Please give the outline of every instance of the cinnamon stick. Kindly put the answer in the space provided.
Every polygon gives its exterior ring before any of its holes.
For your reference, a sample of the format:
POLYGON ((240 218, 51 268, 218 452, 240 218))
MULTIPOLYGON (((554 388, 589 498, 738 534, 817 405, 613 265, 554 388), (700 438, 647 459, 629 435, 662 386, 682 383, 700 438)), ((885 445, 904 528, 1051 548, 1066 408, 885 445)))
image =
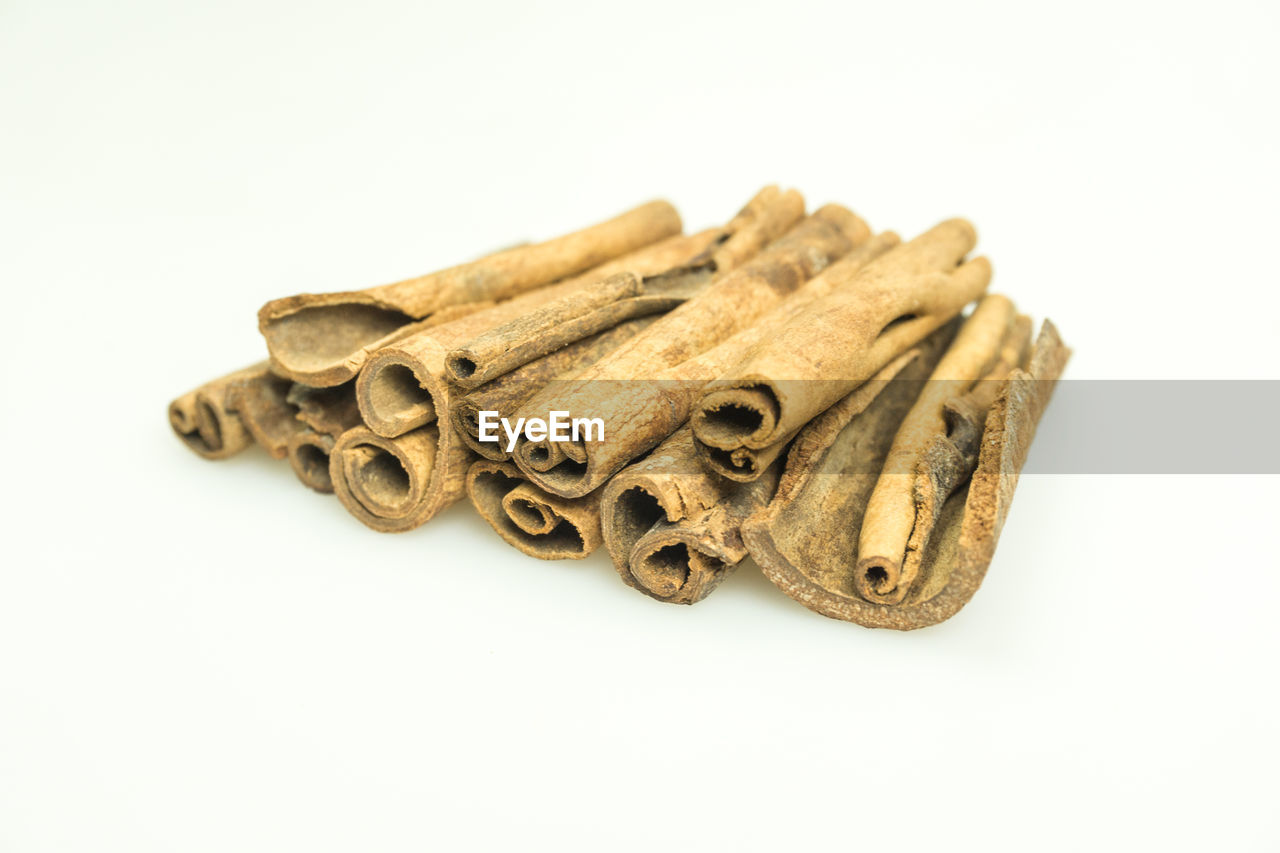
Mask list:
POLYGON ((568 499, 549 494, 528 482, 516 466, 504 461, 480 460, 471 465, 467 479, 467 491, 476 510, 507 542, 528 555, 545 560, 585 558, 601 544, 599 495, 568 499))
POLYGON ((446 399, 454 395, 445 367, 446 354, 451 347, 566 295, 595 289, 619 271, 644 275, 683 266, 715 243, 721 233, 716 228, 695 235, 674 237, 591 270, 585 274, 515 298, 459 319, 408 334, 374 352, 357 379, 356 394, 361 413, 370 429, 389 438, 436 421, 440 411, 447 411, 446 399))
POLYGON ((833 261, 871 239, 867 224, 843 207, 828 205, 813 214, 742 267, 719 276, 704 293, 678 307, 579 376, 569 387, 537 395, 520 410, 523 415, 541 417, 555 409, 602 419, 605 425, 605 441, 570 443, 520 439, 513 459, 530 480, 551 493, 578 498, 598 488, 613 473, 678 429, 686 417, 679 401, 712 377, 704 372, 715 364, 702 365, 685 373, 667 371, 707 351, 746 328, 833 261))
POLYGON ((804 199, 796 190, 781 191, 775 186, 765 187, 725 226, 723 235, 705 252, 682 268, 644 277, 632 271, 614 276, 597 287, 573 293, 484 333, 449 352, 446 364, 451 380, 463 389, 472 389, 519 366, 583 338, 633 318, 668 311, 702 291, 716 274, 736 267, 791 228, 804 214, 804 199))
POLYGON ((848 281, 814 304, 782 333, 772 337, 704 389, 691 421, 703 463, 720 475, 745 482, 759 475, 806 423, 869 378, 883 366, 948 321, 985 290, 990 279, 990 265, 983 257, 962 264, 962 259, 977 241, 971 224, 950 219, 850 275, 848 281))
MULTIPOLYGON (((456 394, 445 378, 444 357, 449 346, 549 298, 558 291, 590 285, 598 271, 509 301, 503 304, 405 338, 376 352, 357 379, 354 391, 365 425, 342 435, 331 453, 330 471, 335 492, 348 510, 365 524, 377 530, 402 531, 421 525, 465 494, 466 469, 475 457, 452 426, 448 410, 456 394), (379 491, 396 463, 402 468, 413 487, 402 496, 409 506, 401 515, 402 504, 369 499, 361 483, 365 477, 377 479, 367 491, 379 491), (372 468, 360 461, 371 454, 383 454, 372 468), (428 436, 435 444, 430 455, 421 448, 428 436)), ((714 230, 697 235, 673 238, 614 262, 645 268, 667 268, 684 263, 706 249, 718 235, 714 230)))
MULTIPOLYGON (((987 418, 976 469, 969 481, 944 501, 925 551, 914 590, 898 605, 870 603, 857 593, 858 541, 864 513, 898 429, 924 387, 924 382, 892 381, 868 402, 865 387, 852 392, 802 430, 791 448, 776 495, 768 507, 745 521, 742 531, 749 552, 772 582, 794 599, 823 615, 868 626, 907 630, 935 624, 951 617, 968 602, 982 581, 992 557, 1034 433, 1069 354, 1052 324, 1046 320, 1027 360, 1004 381, 987 418)), ((950 325, 919 345, 921 355, 899 376, 923 381, 942 355, 950 325)))
POLYGON ((690 605, 708 596, 748 553, 739 530, 744 519, 764 507, 772 496, 781 465, 749 484, 738 484, 705 472, 698 463, 690 428, 686 425, 643 459, 625 468, 593 495, 599 495, 603 537, 620 577, 630 586, 660 601, 690 605))
MULTIPOLYGON (((510 301, 507 305, 439 326, 428 334, 416 334, 377 352, 356 380, 356 398, 365 424, 341 435, 330 454, 330 473, 334 490, 345 507, 361 522, 378 531, 398 532, 416 528, 465 495, 467 469, 475 457, 452 425, 449 410, 455 395, 444 374, 444 356, 450 341, 464 339, 505 311, 519 311, 520 301, 545 298, 536 292, 510 301), (369 497, 386 491, 391 483, 397 486, 396 501, 369 497)), ((702 250, 716 235, 706 233, 689 238, 681 237, 631 256, 631 263, 670 266, 702 250)), ((573 281, 547 288, 583 286, 573 281)))
POLYGON ((466 466, 469 459, 466 452, 441 460, 441 451, 457 453, 457 444, 444 441, 435 424, 392 438, 382 437, 361 425, 341 434, 330 453, 330 475, 335 493, 348 511, 366 526, 381 532, 403 532, 418 527, 464 494, 466 466))
POLYGON ((322 294, 304 294, 271 301, 259 311, 259 324, 278 374, 315 386, 337 385, 353 377, 363 364, 367 351, 392 338, 406 325, 455 306, 509 298, 539 286, 575 274, 678 233, 682 227, 676 210, 667 202, 655 201, 593 226, 542 243, 516 247, 481 259, 417 278, 359 291, 322 294))
POLYGON ((316 388, 295 382, 287 394, 287 402, 297 409, 296 418, 312 430, 335 437, 360 423, 360 415, 356 401, 353 382, 329 388, 316 388))
POLYGON ((290 439, 305 427, 297 418, 297 408, 286 399, 293 382, 263 369, 230 383, 226 393, 225 405, 228 410, 235 413, 254 440, 274 458, 281 459, 287 455, 290 439))
POLYGON ((221 459, 236 454, 250 445, 254 440, 239 415, 228 406, 227 395, 232 386, 241 381, 261 377, 269 372, 267 362, 261 362, 210 381, 172 401, 169 407, 169 420, 175 434, 194 452, 208 459, 221 459))
POLYGON ((295 383, 288 393, 286 400, 297 409, 296 417, 304 426, 290 438, 287 451, 291 467, 304 485, 318 492, 328 494, 334 491, 329 469, 331 452, 338 436, 361 423, 352 383, 329 388, 315 388, 295 383))
POLYGON ((893 606, 902 602, 915 584, 924 553, 945 500, 976 467, 981 430, 1000 383, 1023 361, 1030 339, 1030 319, 1017 317, 1013 304, 1003 296, 987 295, 968 318, 898 430, 879 479, 866 507, 860 534, 856 589, 868 602, 893 606))
POLYGON ((330 474, 330 456, 336 440, 332 435, 316 431, 309 427, 305 427, 290 438, 287 450, 287 455, 292 469, 303 484, 314 491, 324 494, 332 494, 334 490, 332 478, 330 474))
POLYGON ((640 317, 621 324, 534 360, 485 384, 460 399, 452 399, 449 406, 451 421, 460 438, 471 450, 492 461, 500 461, 511 458, 502 442, 480 441, 480 412, 496 412, 498 417, 510 418, 528 399, 553 382, 560 384, 568 382, 601 358, 650 325, 656 317, 640 317))

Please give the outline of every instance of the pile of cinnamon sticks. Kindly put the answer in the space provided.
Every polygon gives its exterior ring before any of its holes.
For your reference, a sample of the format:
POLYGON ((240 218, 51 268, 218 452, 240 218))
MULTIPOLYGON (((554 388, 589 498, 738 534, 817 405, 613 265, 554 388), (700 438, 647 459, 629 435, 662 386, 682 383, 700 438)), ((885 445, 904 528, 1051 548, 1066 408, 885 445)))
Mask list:
POLYGON ((290 296, 267 303, 258 315, 269 358, 206 383, 170 404, 170 424, 187 446, 207 459, 225 458, 256 442, 316 492, 334 493, 351 514, 375 531, 413 530, 464 496, 507 543, 539 559, 583 558, 604 544, 625 583, 659 601, 692 604, 708 596, 749 554, 783 592, 821 614, 869 626, 910 629, 945 621, 972 597, 991 560, 1030 442, 1069 353, 1048 320, 1037 333, 1006 297, 987 293, 992 266, 972 253, 977 234, 966 220, 947 220, 906 242, 834 204, 807 213, 800 193, 769 186, 721 226, 687 235, 673 206, 658 200, 579 231, 409 280, 358 291, 290 296), (574 422, 574 431, 545 428, 558 418, 574 422))

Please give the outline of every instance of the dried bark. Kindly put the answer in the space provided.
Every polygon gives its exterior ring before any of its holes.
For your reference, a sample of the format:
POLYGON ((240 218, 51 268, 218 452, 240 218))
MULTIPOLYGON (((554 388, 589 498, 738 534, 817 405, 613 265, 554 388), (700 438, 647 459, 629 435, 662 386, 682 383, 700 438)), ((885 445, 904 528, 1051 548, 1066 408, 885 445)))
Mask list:
POLYGON ((806 423, 874 375, 880 368, 944 324, 984 291, 990 279, 990 264, 983 258, 960 263, 977 241, 972 226, 960 219, 941 224, 850 275, 848 281, 814 304, 783 332, 764 342, 718 380, 706 386, 691 419, 703 464, 723 476, 745 482, 759 475, 806 423))
POLYGON ((169 407, 169 421, 176 435, 194 452, 208 459, 221 459, 236 454, 250 445, 254 439, 239 415, 228 406, 228 393, 236 383, 261 377, 269 373, 268 363, 261 362, 210 381, 172 401, 169 407))
POLYGON ((539 286, 579 273, 680 232, 680 217, 670 203, 655 201, 593 226, 542 243, 516 247, 481 259, 417 278, 359 291, 322 294, 304 294, 271 301, 259 311, 259 324, 271 354, 273 367, 281 375, 314 386, 332 386, 348 380, 360 369, 368 350, 395 337, 405 325, 459 305, 506 299, 539 286))
POLYGON ((898 430, 864 514, 859 541, 859 560, 855 584, 862 597, 874 603, 890 605, 903 602, 918 577, 923 555, 946 498, 968 477, 977 463, 978 445, 988 410, 1002 381, 1023 362, 1030 339, 1030 319, 1017 317, 1013 304, 1003 296, 987 295, 964 324, 898 430))
POLYGON ((356 396, 363 418, 370 429, 386 437, 393 437, 436 421, 439 410, 447 410, 446 400, 456 395, 445 369, 446 354, 452 347, 575 291, 592 291, 614 274, 629 270, 642 276, 682 266, 708 249, 720 237, 719 229, 710 229, 695 235, 674 237, 594 269, 585 274, 524 295, 448 323, 411 333, 373 352, 356 381, 356 396))
MULTIPOLYGON (((365 468, 355 467, 345 483, 334 476, 335 489, 346 506, 364 522, 380 529, 403 529, 420 524, 463 495, 466 470, 475 456, 452 425, 451 408, 458 395, 446 377, 445 356, 449 348, 532 308, 582 288, 593 286, 622 266, 642 276, 685 266, 723 242, 724 229, 711 229, 696 236, 674 238, 596 269, 586 275, 511 300, 501 305, 402 339, 376 352, 356 379, 356 397, 367 430, 386 439, 413 434, 429 427, 438 442, 431 462, 439 469, 433 475, 426 475, 420 497, 424 504, 391 524, 384 516, 387 508, 360 502, 359 481, 365 468)), ((333 453, 345 452, 341 439, 333 453)), ((337 461, 331 463, 331 472, 337 469, 337 461)))
POLYGON ((332 435, 316 431, 309 427, 305 427, 292 436, 288 444, 287 454, 291 467, 300 481, 310 489, 323 494, 332 494, 334 490, 332 478, 330 474, 330 456, 336 441, 332 435))
MULTIPOLYGON (((596 273, 570 280, 404 339, 375 353, 355 382, 356 399, 365 425, 342 435, 332 451, 330 470, 335 492, 346 507, 361 521, 377 530, 402 531, 418 526, 464 495, 466 470, 475 457, 452 426, 449 410, 457 392, 445 378, 444 356, 451 345, 547 299, 547 292, 584 286, 593 280, 596 273), (408 485, 394 503, 378 500, 371 493, 384 489, 396 460, 407 473, 408 485), (360 461, 373 453, 380 461, 371 467, 360 461), (435 444, 429 455, 421 447, 427 436, 435 444), (364 478, 373 478, 367 490, 361 486, 364 478), (400 498, 412 505, 406 510, 400 498)), ((666 269, 686 262, 714 242, 716 231, 688 237, 678 237, 636 253, 618 262, 648 268, 666 269)))
POLYGON ((289 462, 301 483, 318 492, 328 494, 334 491, 329 469, 330 454, 338 437, 361 422, 355 399, 353 382, 330 388, 315 388, 295 383, 288 392, 287 401, 297 408, 296 418, 304 427, 290 438, 287 450, 289 462))
MULTIPOLYGON (((871 238, 867 225, 847 209, 830 204, 816 212, 743 266, 717 277, 705 292, 671 312, 579 376, 567 389, 558 387, 533 397, 519 412, 525 416, 544 417, 550 410, 564 410, 576 416, 600 417, 605 423, 605 441, 573 443, 520 440, 513 458, 531 481, 548 491, 566 497, 580 497, 601 486, 615 471, 677 430, 687 415, 678 402, 715 375, 689 368, 688 372, 668 372, 747 328, 828 265, 871 238)), ((701 365, 705 370, 719 366, 714 363, 701 365)))
POLYGON ((603 537, 619 575, 628 585, 662 602, 692 604, 708 596, 747 554, 739 529, 743 520, 769 503, 782 466, 748 484, 738 484, 705 472, 698 464, 690 429, 686 426, 667 439, 650 455, 624 469, 593 495, 599 495, 603 537))
POLYGON ((633 318, 665 312, 703 291, 715 275, 729 270, 750 258, 766 245, 784 234, 804 215, 804 198, 794 190, 782 192, 774 185, 761 190, 723 229, 723 234, 708 250, 682 268, 645 277, 631 271, 614 276, 597 287, 570 294, 480 335, 449 353, 446 364, 451 380, 460 387, 469 390, 548 353, 633 318))
POLYGON ((553 382, 564 384, 651 324, 656 317, 641 317, 621 324, 534 360, 489 382, 461 398, 450 398, 450 418, 460 438, 472 451, 493 462, 511 458, 505 449, 505 442, 483 442, 479 440, 479 416, 482 411, 498 412, 498 417, 510 418, 528 399, 553 382))
POLYGON ((287 401, 297 408, 297 419, 314 431, 336 437, 361 422, 360 414, 356 403, 353 383, 327 388, 317 388, 295 383, 288 392, 287 401))
POLYGON ((546 560, 585 558, 601 544, 599 495, 570 499, 548 494, 527 481, 515 465, 502 461, 480 460, 471 465, 467 479, 467 492, 477 511, 505 541, 530 556, 546 560))
POLYGON ((281 459, 287 455, 290 439, 305 427, 297 418, 297 408, 286 399, 293 382, 264 369, 230 383, 226 393, 225 404, 227 410, 235 413, 254 440, 274 458, 281 459))
MULTIPOLYGON (((907 630, 944 622, 968 602, 980 584, 990 563, 1036 428, 1069 355, 1052 324, 1046 320, 1025 366, 1014 370, 1002 386, 988 415, 975 473, 944 502, 920 566, 919 581, 903 602, 893 606, 863 600, 856 588, 859 537, 864 511, 899 425, 915 403, 920 385, 893 381, 868 403, 864 389, 855 391, 812 422, 797 436, 773 502, 742 525, 747 549, 773 583, 790 596, 823 615, 868 626, 907 630)), ((920 346, 923 354, 903 375, 926 377, 946 343, 937 334, 920 346)))
POLYGON ((338 438, 330 454, 330 475, 335 493, 348 511, 364 524, 380 532, 402 532, 416 528, 465 494, 465 473, 472 456, 455 440, 448 441, 451 430, 438 430, 435 424, 392 438, 380 436, 363 426, 354 427, 338 438))

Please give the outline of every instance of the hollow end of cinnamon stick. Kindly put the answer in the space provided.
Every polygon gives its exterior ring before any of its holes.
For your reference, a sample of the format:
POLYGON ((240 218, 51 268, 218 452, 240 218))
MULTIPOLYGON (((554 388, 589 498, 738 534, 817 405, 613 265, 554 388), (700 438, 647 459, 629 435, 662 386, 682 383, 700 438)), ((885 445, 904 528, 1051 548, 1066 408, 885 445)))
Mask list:
MULTIPOLYGON (((224 431, 218 413, 214 411, 206 411, 201 418, 199 410, 201 405, 194 391, 176 399, 170 403, 168 412, 170 424, 176 436, 192 451, 207 459, 216 459, 231 455, 235 450, 226 451, 222 439, 224 431), (200 425, 202 421, 205 425, 203 431, 200 425)), ((246 433, 244 447, 248 444, 246 433)))
POLYGON ((437 406, 432 394, 418 376, 422 366, 412 357, 391 349, 385 349, 374 354, 356 380, 356 396, 359 409, 365 423, 373 432, 386 437, 394 437, 431 423, 437 419, 437 406))
POLYGON ((168 418, 175 435, 191 450, 204 458, 213 460, 226 458, 247 448, 254 441, 239 415, 227 407, 227 391, 232 384, 242 378, 264 370, 266 365, 255 365, 212 381, 175 399, 168 407, 168 418))
POLYGON ((632 556, 630 567, 633 577, 651 596, 668 603, 692 604, 704 597, 703 590, 709 590, 728 567, 723 561, 699 551, 679 539, 656 541, 632 556))
POLYGON ((332 494, 334 490, 333 483, 330 473, 330 455, 335 442, 334 437, 307 429, 294 435, 289 441, 288 458, 291 467, 300 481, 308 488, 322 494, 332 494))
POLYGON ((546 441, 520 440, 512 456, 522 468, 544 474, 551 471, 564 464, 569 466, 562 474, 565 478, 572 478, 586 472, 586 465, 566 456, 563 443, 554 443, 546 441))
POLYGON ((859 560, 854 575, 854 583, 858 594, 871 603, 889 606, 900 603, 906 597, 907 589, 900 586, 902 570, 901 564, 883 556, 873 556, 859 560))
POLYGON ((729 450, 703 445, 698 448, 703 463, 708 470, 727 479, 741 483, 749 482, 757 478, 767 466, 767 462, 762 464, 755 451, 741 447, 729 450))
POLYGON ((542 560, 583 559, 599 547, 601 539, 597 500, 593 498, 570 501, 547 494, 527 481, 512 463, 481 460, 472 464, 467 474, 467 493, 478 512, 504 540, 524 553, 542 560))
POLYGON ((455 355, 451 354, 446 362, 446 368, 453 379, 460 382, 471 379, 476 374, 478 367, 476 360, 471 353, 462 352, 455 355))
POLYGON ((365 427, 356 427, 340 436, 331 452, 329 470, 335 493, 350 513, 367 526, 383 532, 401 532, 418 526, 426 520, 426 496, 432 479, 436 458, 437 432, 433 425, 392 439, 378 435, 365 427))
POLYGON ((737 448, 747 443, 765 440, 774 431, 781 408, 773 391, 767 384, 762 383, 716 390, 707 394, 694 414, 694 424, 699 440, 711 447, 726 450, 737 448))
POLYGON ((491 461, 502 461, 509 458, 502 441, 486 442, 479 441, 480 429, 479 414, 482 407, 474 401, 464 397, 452 402, 450 413, 456 434, 469 449, 482 457, 491 461))

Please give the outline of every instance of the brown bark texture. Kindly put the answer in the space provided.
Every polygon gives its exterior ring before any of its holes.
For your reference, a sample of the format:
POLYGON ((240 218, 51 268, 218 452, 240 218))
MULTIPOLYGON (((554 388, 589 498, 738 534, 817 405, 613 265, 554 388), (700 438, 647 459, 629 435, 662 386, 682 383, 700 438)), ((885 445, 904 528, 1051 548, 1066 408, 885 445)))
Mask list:
POLYGON ((598 494, 572 499, 549 494, 530 483, 513 463, 481 459, 471 465, 467 478, 467 492, 476 510, 506 542, 526 554, 544 560, 583 559, 600 546, 601 537, 598 494))
POLYGON ((394 338, 405 325, 458 306, 506 299, 553 281, 575 275, 610 260, 679 233, 682 227, 679 215, 669 203, 655 200, 604 222, 542 243, 518 246, 475 261, 416 278, 359 291, 298 295, 270 301, 259 311, 259 324, 278 374, 318 387, 339 384, 355 375, 369 349, 394 338))
POLYGON ((986 289, 990 279, 990 264, 983 258, 962 262, 977 240, 973 227, 963 220, 949 220, 889 252, 863 269, 851 271, 848 281, 814 304, 782 333, 771 338, 706 387, 692 417, 694 434, 706 466, 731 479, 749 480, 763 470, 805 424, 869 378, 883 366, 952 318, 986 289))
POLYGON ((464 389, 473 389, 532 360, 632 318, 666 312, 703 291, 715 275, 737 267, 792 227, 804 214, 804 199, 796 190, 780 191, 775 185, 762 189, 722 230, 708 249, 685 265, 656 275, 644 275, 633 270, 616 274, 595 287, 569 294, 482 334, 449 352, 446 364, 451 380, 464 389))
POLYGON ((261 362, 210 381, 172 401, 169 406, 169 420, 174 433, 192 451, 207 459, 222 459, 238 453, 253 443, 253 437, 241 417, 229 404, 229 394, 236 385, 248 381, 264 381, 270 374, 267 362, 261 362))
POLYGON ((920 381, 892 381, 868 400, 866 388, 859 388, 818 417, 797 436, 776 493, 769 506, 743 523, 743 536, 749 552, 772 582, 792 598, 823 615, 868 626, 908 630, 932 625, 950 618, 971 599, 984 577, 991 560, 1034 434, 1069 355, 1052 323, 1045 321, 1027 360, 1000 383, 982 432, 976 467, 969 480, 950 495, 936 515, 914 587, 900 604, 868 602, 858 591, 858 542, 867 506, 899 428, 928 383, 923 382, 942 356, 949 326, 922 343, 919 358, 899 376, 920 381))
POLYGON ((828 204, 807 215, 801 193, 770 184, 721 225, 686 235, 675 209, 661 200, 544 243, 518 245, 430 275, 360 291, 293 296, 268 302, 257 315, 269 358, 203 384, 170 402, 169 424, 186 446, 204 458, 223 459, 257 442, 315 492, 333 494, 359 522, 380 533, 412 531, 464 497, 511 546, 542 560, 585 559, 603 543, 622 582, 661 603, 694 604, 713 593, 749 555, 782 592, 823 615, 868 626, 909 630, 948 620, 968 602, 986 575, 1036 428, 1071 353, 1047 319, 1033 341, 1031 321, 1005 296, 988 294, 992 265, 974 256, 977 233, 963 218, 944 221, 904 244, 893 232, 877 233, 845 206, 828 204), (567 420, 575 422, 571 437, 552 432, 567 420))
POLYGON ((527 402, 520 412, 523 417, 545 417, 554 409, 603 420, 605 441, 573 443, 521 440, 513 458, 530 480, 551 493, 577 498, 598 488, 617 470, 676 431, 686 419, 677 401, 711 376, 692 379, 669 370, 711 349, 751 325, 817 273, 872 237, 866 223, 845 208, 830 204, 811 215, 747 263, 716 278, 705 292, 676 308, 583 373, 568 386, 551 388, 527 402), (625 441, 614 437, 625 433, 625 441))

